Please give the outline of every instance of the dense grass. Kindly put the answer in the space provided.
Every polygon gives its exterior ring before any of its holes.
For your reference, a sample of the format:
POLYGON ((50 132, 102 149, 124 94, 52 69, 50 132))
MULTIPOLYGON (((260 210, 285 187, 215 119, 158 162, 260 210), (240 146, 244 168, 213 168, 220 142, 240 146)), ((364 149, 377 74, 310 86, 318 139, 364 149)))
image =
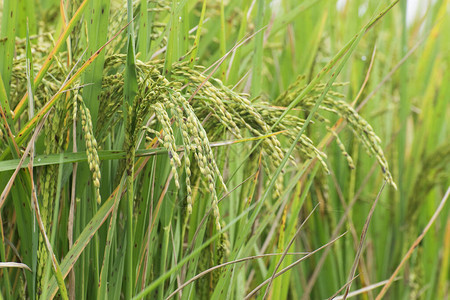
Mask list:
POLYGON ((418 17, 408 22, 406 1, 339 1, 249 0, 115 1, 111 0, 57 1, 4 0, 1 5, 0 52, 0 233, 0 299, 36 298, 91 299, 324 299, 341 295, 341 299, 357 295, 361 299, 444 299, 449 296, 450 216, 448 210, 450 152, 448 125, 450 90, 450 48, 448 0, 430 1, 418 17))

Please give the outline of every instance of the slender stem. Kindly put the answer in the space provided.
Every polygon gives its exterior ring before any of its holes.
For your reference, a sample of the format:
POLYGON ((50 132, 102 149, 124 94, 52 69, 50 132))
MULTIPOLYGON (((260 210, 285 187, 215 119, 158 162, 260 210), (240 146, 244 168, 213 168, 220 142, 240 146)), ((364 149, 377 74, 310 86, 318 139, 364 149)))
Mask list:
POLYGON ((126 299, 131 299, 133 295, 133 205, 134 183, 134 164, 135 150, 133 147, 130 151, 129 158, 127 161, 127 177, 128 181, 127 186, 127 196, 128 200, 127 215, 127 243, 126 260, 127 270, 126 295, 126 299))

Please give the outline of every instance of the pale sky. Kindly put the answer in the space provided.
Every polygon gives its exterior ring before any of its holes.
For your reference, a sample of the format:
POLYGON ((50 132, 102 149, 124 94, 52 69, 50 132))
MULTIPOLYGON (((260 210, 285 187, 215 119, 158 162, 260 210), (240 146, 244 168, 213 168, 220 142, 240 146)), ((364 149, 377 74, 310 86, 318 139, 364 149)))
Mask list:
MULTIPOLYGON (((431 0, 407 0, 407 23, 410 24, 418 14, 422 15, 425 13, 427 6, 433 1, 431 0)), ((337 0, 336 4, 338 9, 342 9, 345 4, 346 4, 348 0, 337 0)), ((367 8, 367 5, 362 5, 359 9, 360 14, 363 14, 367 8)))

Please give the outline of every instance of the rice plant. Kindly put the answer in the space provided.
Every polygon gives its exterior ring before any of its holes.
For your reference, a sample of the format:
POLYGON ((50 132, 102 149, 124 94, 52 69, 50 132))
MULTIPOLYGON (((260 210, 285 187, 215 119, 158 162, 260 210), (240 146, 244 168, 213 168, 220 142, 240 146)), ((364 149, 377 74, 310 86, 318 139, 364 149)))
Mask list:
POLYGON ((450 51, 448 1, 424 1, 416 16, 410 13, 411 1, 354 1, 228 0, 136 1, 126 0, 24 1, 4 0, 0 7, 0 192, 0 299, 316 299, 357 297, 363 299, 444 299, 449 296, 450 218, 446 201, 449 195, 448 115, 450 51))

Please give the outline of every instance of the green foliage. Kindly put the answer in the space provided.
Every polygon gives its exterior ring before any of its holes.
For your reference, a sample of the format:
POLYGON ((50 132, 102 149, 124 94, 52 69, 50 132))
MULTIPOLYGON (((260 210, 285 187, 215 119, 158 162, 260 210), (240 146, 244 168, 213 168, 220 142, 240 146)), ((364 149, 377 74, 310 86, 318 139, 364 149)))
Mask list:
POLYGON ((402 283, 376 284, 389 278, 437 209, 449 185, 448 116, 450 49, 447 1, 430 1, 423 16, 407 23, 406 1, 335 1, 249 0, 115 1, 4 1, 0 7, 0 182, 0 298, 159 299, 178 297, 185 299, 322 299, 349 292, 345 285, 357 274, 350 287, 364 299, 374 299, 382 285, 389 287, 387 298, 437 299, 448 294, 449 213, 445 208, 396 279, 402 283), (376 197, 385 182, 390 186, 376 197), (369 210, 376 198, 374 215, 369 210))

